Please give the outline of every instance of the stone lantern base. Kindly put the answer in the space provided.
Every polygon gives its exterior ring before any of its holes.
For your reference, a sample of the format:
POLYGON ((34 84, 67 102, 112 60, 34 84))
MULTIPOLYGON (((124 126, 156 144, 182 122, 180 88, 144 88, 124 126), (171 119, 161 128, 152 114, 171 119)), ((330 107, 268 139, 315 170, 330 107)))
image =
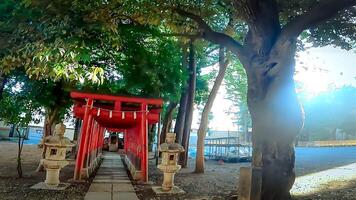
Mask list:
POLYGON ((65 166, 69 164, 70 163, 66 160, 52 160, 42 159, 41 162, 43 165, 46 171, 46 178, 44 182, 41 182, 31 187, 33 189, 37 189, 56 190, 63 190, 67 188, 71 184, 67 183, 61 183, 59 179, 60 170, 65 166))
POLYGON ((152 187, 152 189, 156 195, 160 195, 175 194, 185 194, 186 192, 178 187, 177 186, 173 186, 173 188, 172 189, 167 191, 163 190, 162 186, 156 186, 152 187))
POLYGON ((32 186, 31 189, 37 189, 52 190, 64 190, 70 186, 70 183, 59 183, 58 186, 50 186, 45 183, 45 182, 42 182, 38 183, 32 186))

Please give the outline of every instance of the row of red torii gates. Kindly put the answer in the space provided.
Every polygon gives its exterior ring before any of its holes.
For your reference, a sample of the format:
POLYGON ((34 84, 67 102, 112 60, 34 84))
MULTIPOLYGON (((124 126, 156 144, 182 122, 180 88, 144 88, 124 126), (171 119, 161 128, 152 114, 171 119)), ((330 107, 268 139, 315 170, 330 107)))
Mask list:
POLYGON ((104 138, 105 131, 114 132, 124 132, 124 149, 126 156, 125 160, 134 178, 147 182, 148 178, 148 125, 158 123, 160 118, 160 113, 162 108, 163 100, 159 99, 131 97, 117 96, 109 95, 78 92, 71 92, 71 96, 74 101, 74 109, 73 107, 74 116, 82 120, 80 134, 78 138, 77 156, 74 174, 74 180, 79 181, 91 175, 101 154, 104 138))

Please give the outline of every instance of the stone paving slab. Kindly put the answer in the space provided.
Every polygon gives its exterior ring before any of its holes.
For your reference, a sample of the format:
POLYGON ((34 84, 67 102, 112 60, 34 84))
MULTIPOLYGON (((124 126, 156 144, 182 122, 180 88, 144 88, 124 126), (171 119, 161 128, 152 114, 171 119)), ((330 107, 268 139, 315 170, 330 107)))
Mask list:
POLYGON ((90 192, 89 190, 85 196, 85 200, 112 200, 112 193, 110 192, 90 192))
POLYGON ((131 183, 131 181, 129 180, 115 180, 111 179, 99 180, 94 179, 93 182, 96 183, 131 183))
POLYGON ((122 183, 124 184, 113 184, 113 192, 134 192, 134 188, 133 188, 132 184, 128 184, 122 183))
POLYGON ((124 166, 120 156, 118 154, 110 152, 104 152, 103 156, 103 160, 89 189, 85 197, 85 200, 138 200, 138 199, 131 182, 127 174, 127 170, 124 166))
POLYGON ((113 200, 139 200, 136 194, 132 192, 113 192, 113 200))
POLYGON ((112 190, 112 184, 94 183, 93 182, 90 186, 89 191, 92 192, 111 192, 112 190))

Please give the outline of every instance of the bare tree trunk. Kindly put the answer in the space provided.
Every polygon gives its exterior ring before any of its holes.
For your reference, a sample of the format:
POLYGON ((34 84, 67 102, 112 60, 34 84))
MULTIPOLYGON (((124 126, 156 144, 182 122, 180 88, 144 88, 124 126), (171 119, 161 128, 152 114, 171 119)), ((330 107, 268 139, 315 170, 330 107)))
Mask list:
POLYGON ((170 130, 172 122, 173 113, 177 105, 177 103, 175 102, 170 102, 168 106, 164 117, 162 129, 160 136, 160 143, 164 143, 165 142, 166 134, 170 130))
POLYGON ((23 146, 24 141, 24 137, 17 128, 18 138, 18 146, 17 163, 17 167, 18 177, 21 178, 23 177, 22 164, 21 157, 23 146))
POLYGON ((250 138, 248 133, 249 123, 249 115, 248 110, 243 110, 243 114, 242 112, 243 118, 243 131, 244 135, 245 143, 250 143, 250 138))
MULTIPOLYGON (((78 118, 76 118, 75 123, 75 127, 74 131, 73 140, 76 144, 79 141, 77 141, 79 137, 81 126, 81 120, 78 118)), ((72 147, 71 157, 75 159, 76 159, 77 153, 77 146, 79 145, 76 145, 72 147)))
POLYGON ((189 142, 191 127, 193 115, 194 107, 195 92, 196 86, 196 63, 195 50, 194 46, 193 41, 191 41, 189 49, 189 74, 190 72, 189 81, 189 87, 187 100, 186 109, 186 113, 183 132, 182 143, 183 148, 184 146, 185 152, 180 154, 180 160, 179 158, 180 163, 183 168, 187 166, 189 142))
POLYGON ((198 131, 197 150, 196 159, 196 163, 195 172, 198 173, 203 173, 205 164, 204 163, 204 149, 205 139, 209 121, 209 114, 213 105, 215 99, 219 89, 223 81, 227 66, 228 66, 228 62, 225 58, 225 53, 223 48, 221 46, 219 53, 219 71, 211 91, 210 92, 207 102, 204 107, 202 114, 201 120, 198 131))
POLYGON ((153 125, 149 125, 148 128, 148 148, 149 152, 152 152, 153 144, 155 136, 156 130, 155 132, 156 126, 156 124, 151 124, 153 125))
MULTIPOLYGON (((247 68, 248 82, 248 105, 252 120, 253 128, 252 138, 253 146, 253 155, 252 166, 262 168, 262 200, 285 200, 292 199, 289 192, 292 187, 295 180, 294 164, 295 160, 294 143, 296 137, 299 133, 303 125, 303 113, 297 98, 293 77, 294 67, 295 63, 294 58, 294 53, 284 49, 278 49, 280 53, 276 56, 270 54, 270 59, 276 62, 274 71, 270 70, 266 72, 260 69, 265 68, 268 64, 259 62, 258 59, 252 61, 253 64, 247 68)), ((289 50, 294 47, 288 47, 289 50)))
MULTIPOLYGON (((185 121, 186 116, 186 112, 188 97, 189 83, 187 82, 182 92, 179 104, 179 108, 177 117, 175 125, 174 131, 176 134, 176 142, 180 144, 182 144, 183 132, 185 121)), ((183 56, 182 61, 183 69, 187 69, 189 72, 189 67, 187 62, 188 58, 187 53, 187 49, 185 46, 183 49, 183 56)), ((186 80, 189 81, 189 80, 190 79, 186 80)))
POLYGON ((6 75, 1 72, 0 73, 0 101, 3 97, 3 94, 4 88, 7 82, 7 80, 8 80, 6 75))
POLYGON ((73 138, 74 141, 77 141, 78 137, 79 133, 80 135, 81 123, 81 119, 77 118, 75 120, 75 126, 73 138))

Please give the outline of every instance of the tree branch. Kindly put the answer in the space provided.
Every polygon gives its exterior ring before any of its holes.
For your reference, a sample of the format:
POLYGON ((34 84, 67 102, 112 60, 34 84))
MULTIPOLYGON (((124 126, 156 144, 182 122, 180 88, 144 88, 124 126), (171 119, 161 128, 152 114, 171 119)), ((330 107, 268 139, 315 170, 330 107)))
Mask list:
POLYGON ((163 33, 160 35, 167 37, 184 37, 188 38, 193 39, 201 38, 202 36, 202 34, 200 33, 194 33, 196 34, 190 33, 169 33, 165 34, 167 33, 163 33))
POLYGON ((224 46, 239 57, 240 59, 244 57, 245 57, 244 49, 242 45, 237 41, 231 37, 223 33, 217 32, 211 29, 209 25, 199 16, 195 14, 186 11, 179 8, 173 8, 173 11, 182 16, 185 17, 189 18, 196 22, 198 26, 202 33, 202 38, 203 38, 211 42, 224 46))
POLYGON ((356 0, 325 0, 321 3, 320 3, 309 11, 304 14, 298 16, 287 24, 282 30, 280 39, 284 40, 295 37, 298 37, 301 32, 307 29, 316 25, 321 22, 330 18, 337 14, 338 12, 351 6, 356 5, 356 0))

